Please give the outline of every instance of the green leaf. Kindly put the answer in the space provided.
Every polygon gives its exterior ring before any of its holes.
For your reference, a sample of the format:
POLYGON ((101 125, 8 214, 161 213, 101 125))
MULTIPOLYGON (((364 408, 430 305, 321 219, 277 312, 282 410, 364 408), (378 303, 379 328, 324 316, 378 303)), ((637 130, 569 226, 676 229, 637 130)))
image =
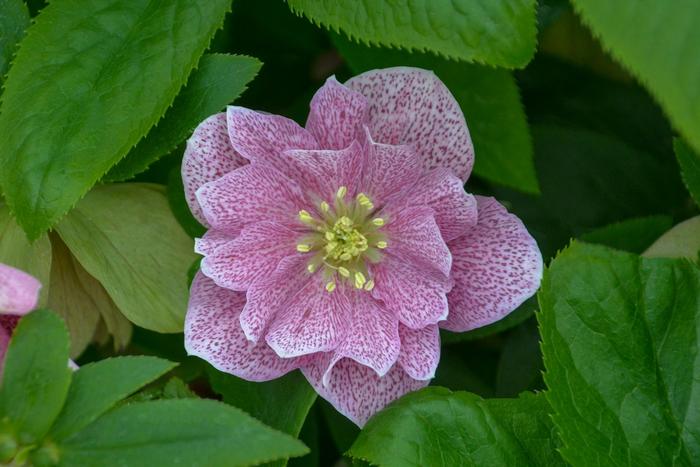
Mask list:
POLYGON ((695 403, 700 395, 700 361, 697 357, 700 331, 700 268, 685 260, 649 259, 599 246, 574 243, 553 261, 545 276, 539 296, 541 311, 539 315, 548 399, 554 412, 553 419, 564 445, 560 450, 564 458, 574 466, 609 465, 692 465, 700 456, 700 418, 695 403))
POLYGON ((496 396, 501 397, 513 397, 525 390, 541 389, 543 385, 541 375, 543 368, 541 353, 539 344, 540 338, 536 321, 532 319, 523 323, 509 332, 503 344, 496 377, 496 396))
POLYGON ((154 128, 115 166, 103 178, 107 181, 119 181, 128 179, 147 169, 149 165, 173 150, 188 137, 197 125, 207 117, 219 111, 238 97, 246 88, 247 83, 253 79, 262 65, 257 59, 245 56, 218 54, 209 54, 202 57, 196 70, 191 75, 187 84, 178 95, 172 105, 154 128))
POLYGON ((25 30, 29 25, 30 19, 29 12, 25 3, 21 0, 0 0, 0 83, 1 85, 8 70, 17 46, 24 34, 25 30))
POLYGON ((697 84, 700 80, 700 68, 697 56, 697 44, 700 40, 700 32, 694 19, 700 15, 700 3, 693 0, 683 0, 672 4, 662 1, 623 0, 612 2, 605 0, 573 0, 573 5, 595 34, 599 36, 603 45, 643 83, 656 97, 674 123, 696 151, 700 151, 700 113, 696 112, 700 105, 700 96, 697 92, 697 84))
POLYGON ((681 138, 675 138, 673 143, 676 156, 681 168, 681 175, 688 190, 698 206, 700 206, 700 152, 693 151, 681 138))
POLYGON ((177 365, 172 362, 151 356, 128 356, 110 358, 83 366, 75 373, 62 411, 51 430, 50 434, 53 439, 59 441, 67 438, 83 429, 127 396, 166 373, 177 365))
POLYGON ((187 271, 196 257, 193 251, 193 243, 177 223, 169 209, 163 188, 157 185, 130 183, 98 186, 56 227, 59 235, 87 272, 96 278, 104 287, 121 312, 130 320, 139 326, 161 332, 177 332, 182 331, 188 296, 187 271))
POLYGON ((45 310, 31 312, 21 319, 13 334, 7 351, 0 394, 0 406, 3 416, 8 417, 22 444, 31 444, 44 436, 60 412, 66 398, 71 380, 71 371, 68 366, 69 358, 69 337, 63 321, 55 313, 45 310))
POLYGON ((122 158, 148 131, 166 111, 199 59, 230 7, 230 0, 213 0, 204 2, 104 0, 55 0, 43 9, 23 41, 7 79, 0 116, 0 144, 3 148, 0 170, 0 178, 9 206, 32 240, 55 224, 109 168, 122 158))
POLYGON ((633 218, 607 225, 584 234, 579 237, 584 242, 604 245, 621 250, 630 252, 640 254, 673 225, 673 219, 669 216, 659 215, 637 218, 633 218))
POLYGON ((483 399, 468 392, 454 392, 438 387, 430 387, 410 394, 393 403, 369 421, 350 450, 350 455, 384 467, 398 466, 511 465, 543 466, 564 465, 555 451, 556 443, 548 412, 549 408, 543 394, 524 393, 517 399, 483 399))
POLYGON ((686 258, 700 263, 700 216, 696 216, 678 224, 665 233, 644 252, 642 256, 649 257, 686 258))
POLYGON ((539 193, 539 188, 534 166, 532 141, 516 83, 510 72, 484 66, 453 62, 428 54, 413 54, 395 50, 365 47, 351 42, 338 35, 333 35, 334 42, 355 73, 359 73, 373 69, 397 66, 412 66, 432 70, 446 84, 457 100, 466 118, 475 149, 475 160, 474 173, 491 181, 529 193, 539 193))
POLYGON ((172 464, 209 467, 222 466, 246 466, 305 454, 309 451, 301 442, 288 435, 275 431, 235 408, 213 400, 197 399, 173 399, 127 404, 111 411, 74 436, 59 445, 61 466, 77 467, 99 465, 103 467, 121 466, 144 467, 172 464))
POLYGON ((316 398, 316 393, 298 370, 275 380, 260 383, 247 381, 208 367, 208 374, 212 389, 223 397, 223 401, 239 408, 272 427, 294 436, 298 435, 310 409, 316 398))
POLYGON ((289 5, 295 12, 303 14, 315 23, 336 31, 341 30, 355 40, 370 44, 398 47, 411 51, 429 51, 454 59, 512 68, 524 67, 534 55, 536 41, 535 2, 531 0, 469 0, 443 1, 417 0, 410 3, 382 0, 370 2, 358 2, 351 0, 319 1, 308 0, 288 0, 289 5))
POLYGON ((24 232, 11 216, 6 204, 0 203, 0 262, 23 270, 37 278, 42 283, 39 306, 46 305, 49 295, 49 284, 52 256, 51 246, 48 236, 42 236, 31 244, 24 232))

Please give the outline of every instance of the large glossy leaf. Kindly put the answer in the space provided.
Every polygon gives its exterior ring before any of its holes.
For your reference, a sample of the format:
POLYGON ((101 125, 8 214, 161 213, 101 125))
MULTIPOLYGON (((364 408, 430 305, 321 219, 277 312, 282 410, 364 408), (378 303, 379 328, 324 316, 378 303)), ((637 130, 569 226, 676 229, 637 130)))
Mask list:
POLYGON ((75 373, 62 411, 51 430, 51 439, 60 440, 65 439, 80 431, 127 396, 171 370, 176 364, 159 358, 147 356, 128 356, 111 358, 83 366, 75 373))
POLYGON ((688 190, 698 206, 700 206, 700 151, 694 151, 682 140, 677 137, 674 141, 674 147, 677 159, 681 168, 681 174, 688 190))
POLYGON ((361 46, 335 34, 334 42, 354 72, 358 73, 373 69, 397 66, 413 66, 432 70, 446 84, 457 100, 466 118, 475 149, 475 160, 474 173, 489 180, 524 192, 537 193, 539 189, 534 167, 532 141, 516 83, 510 72, 479 65, 453 62, 430 54, 413 54, 395 50, 361 46))
POLYGON ((700 77, 700 59, 697 54, 697 45, 700 40, 700 30, 697 26, 697 19, 700 15, 700 3, 694 0, 680 0, 672 3, 656 0, 621 0, 613 2, 606 0, 574 0, 573 5, 608 50, 647 86, 667 112, 670 118, 696 150, 700 152, 700 94, 696 91, 700 77))
POLYGON ((531 0, 418 0, 408 3, 389 0, 378 0, 370 2, 359 2, 351 0, 288 0, 292 9, 305 15, 315 23, 336 31, 341 30, 354 39, 369 44, 377 44, 415 51, 431 51, 450 58, 512 68, 525 66, 534 54, 536 38, 535 11, 535 2, 531 0))
POLYGON ((110 167, 123 157, 164 113, 185 81, 230 7, 230 0, 213 0, 204 2, 127 0, 55 0, 43 9, 23 41, 6 82, 0 114, 0 144, 2 148, 0 178, 9 206, 31 238, 36 238, 60 219, 110 167))
POLYGON ((563 442, 562 454, 573 466, 614 465, 692 465, 700 456, 700 418, 696 402, 700 397, 700 367, 698 339, 700 332, 700 268, 686 260, 649 259, 599 246, 575 243, 555 259, 545 276, 539 298, 542 310, 539 315, 548 399, 554 411, 553 419, 563 442))
POLYGON ((484 399, 468 392, 454 392, 438 387, 430 387, 420 391, 412 393, 392 404, 369 421, 349 451, 350 455, 380 466, 476 466, 497 465, 520 466, 541 466, 564 465, 556 452, 557 443, 548 412, 548 405, 542 394, 524 393, 517 399, 484 399))
POLYGON ((106 174, 105 180, 118 181, 127 179, 147 169, 149 165, 170 152, 187 137, 202 120, 219 111, 238 97, 246 88, 247 83, 254 78, 261 66, 257 59, 245 56, 218 54, 204 55, 185 86, 161 120, 123 159, 106 174))
POLYGON ((161 332, 177 332, 182 330, 188 295, 187 272, 196 257, 193 251, 193 243, 174 218, 168 205, 163 188, 157 185, 129 183, 96 187, 57 227, 59 235, 84 268, 103 285, 121 312, 130 320, 140 326, 161 332))
POLYGON ((0 395, 0 410, 4 417, 8 417, 11 425, 23 443, 30 444, 39 440, 44 436, 60 412, 66 398, 71 380, 71 371, 68 366, 69 360, 69 340, 68 333, 61 319, 55 313, 45 310, 31 312, 21 319, 13 334, 6 356, 0 395))
POLYGON ((22 0, 0 0, 0 84, 2 84, 17 46, 29 24, 30 19, 27 7, 22 0))
POLYGON ((222 466, 247 466, 304 454, 309 451, 301 442, 288 435, 275 431, 235 408, 213 400, 195 399, 173 399, 126 404, 106 414, 77 434, 59 445, 60 459, 59 465, 74 467, 99 465, 105 467, 119 466, 148 467, 160 465, 180 465, 210 467, 222 466))

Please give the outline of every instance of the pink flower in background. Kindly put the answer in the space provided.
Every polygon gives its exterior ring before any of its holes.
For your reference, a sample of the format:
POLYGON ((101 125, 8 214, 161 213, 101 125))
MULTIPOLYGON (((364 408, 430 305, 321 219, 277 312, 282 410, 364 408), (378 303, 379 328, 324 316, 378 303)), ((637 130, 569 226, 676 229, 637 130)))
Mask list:
POLYGON ((32 276, 22 271, 7 265, 0 263, 0 373, 1 373, 5 356, 10 338, 20 318, 35 308, 39 299, 40 282, 32 276))
POLYGON ((425 386, 434 375, 440 356, 439 327, 464 332, 502 319, 538 289, 542 273, 542 258, 537 246, 520 221, 492 198, 469 195, 463 188, 473 166, 473 147, 464 117, 452 95, 432 72, 411 68, 394 68, 368 72, 341 84, 331 77, 313 98, 305 129, 286 118, 233 106, 201 123, 189 141, 181 169, 187 198, 194 215, 210 230, 196 242, 196 251, 204 256, 200 272, 193 282, 185 329, 186 348, 220 370, 254 381, 267 381, 299 368, 321 396, 361 427, 373 413, 403 394, 425 386))

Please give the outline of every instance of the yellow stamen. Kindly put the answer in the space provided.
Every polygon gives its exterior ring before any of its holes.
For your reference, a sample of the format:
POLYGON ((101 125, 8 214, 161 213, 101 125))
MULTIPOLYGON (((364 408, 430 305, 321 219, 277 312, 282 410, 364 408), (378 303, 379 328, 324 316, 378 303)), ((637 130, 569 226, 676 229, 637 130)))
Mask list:
POLYGON ((379 227, 383 226, 385 224, 385 220, 383 218, 379 217, 372 219, 372 224, 379 227))
POLYGON ((388 245, 386 241, 379 241, 376 243, 376 247, 380 249, 384 249, 387 248, 388 245))
POLYGON ((365 194, 363 193, 359 193, 356 198, 360 205, 370 210, 374 207, 372 202, 370 198, 365 194))
POLYGON ((330 231, 326 231, 325 236, 326 240, 330 242, 334 240, 335 239, 335 235, 334 233, 330 231))
POLYGON ((307 271, 310 273, 312 273, 316 271, 317 266, 315 264, 311 263, 307 265, 307 271))
POLYGON ((366 278, 362 272, 355 272, 354 284, 357 289, 361 289, 366 282, 366 278))
POLYGON ((322 212, 327 213, 328 213, 330 208, 329 204, 325 201, 322 201, 320 204, 320 208, 322 212))
POLYGON ((297 244, 296 246, 296 250, 299 252, 306 253, 304 252, 309 252, 311 248, 310 245, 306 244, 297 244))
POLYGON ((340 266, 342 267, 338 267, 338 271, 341 276, 348 278, 350 275, 350 273, 348 269, 344 267, 340 266))
POLYGON ((336 287, 336 286, 335 282, 331 281, 326 284, 325 289, 330 293, 334 291, 336 287))
POLYGON ((343 199, 347 193, 347 187, 343 186, 342 186, 337 190, 336 197, 339 199, 343 199))
POLYGON ((375 284, 373 279, 371 279, 365 283, 364 286, 364 290, 369 291, 371 291, 374 287, 375 284))
POLYGON ((305 210, 301 210, 298 214, 300 221, 305 223, 309 223, 313 222, 313 218, 309 212, 305 210))

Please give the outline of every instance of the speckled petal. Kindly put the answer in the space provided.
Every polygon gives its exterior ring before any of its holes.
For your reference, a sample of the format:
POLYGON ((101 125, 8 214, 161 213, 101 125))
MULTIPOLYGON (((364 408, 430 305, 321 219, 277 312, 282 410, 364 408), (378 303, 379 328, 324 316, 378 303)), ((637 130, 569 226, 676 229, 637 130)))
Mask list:
POLYGON ((251 162, 266 162, 271 163, 281 152, 291 149, 319 149, 318 144, 313 136, 305 129, 292 120, 281 116, 257 112, 243 107, 229 106, 227 110, 227 120, 230 139, 234 149, 251 162))
POLYGON ((219 286, 234 290, 245 291, 258 279, 275 271, 280 261, 287 256, 295 253, 295 242, 300 234, 282 225, 267 221, 263 221, 247 225, 237 238, 217 248, 203 259, 201 266, 202 273, 216 282, 219 286))
POLYGON ((466 182, 473 166, 474 154, 472 143, 465 119, 459 105, 445 85, 431 71, 407 67, 397 67, 366 72, 351 79, 345 83, 348 87, 361 93, 369 100, 369 126, 372 135, 376 141, 387 144, 411 144, 415 147, 425 169, 441 167, 452 169, 459 178, 466 182))
POLYGON ((204 216, 214 229, 226 231, 235 231, 250 223, 267 220, 279 222, 286 225, 295 224, 298 212, 305 203, 300 187, 277 170, 265 164, 257 163, 244 166, 200 187, 196 194, 204 216))
POLYGON ((203 255, 207 255, 212 253, 219 247, 235 239, 240 233, 239 231, 234 234, 227 232, 216 230, 208 230, 203 236, 202 238, 196 238, 195 241, 194 251, 198 254, 203 255))
POLYGON ((390 214, 389 221, 384 228, 388 238, 388 247, 386 251, 407 263, 412 264, 417 268, 424 269, 426 273, 437 274, 443 278, 449 277, 452 260, 450 252, 441 235, 440 230, 433 217, 433 210, 425 206, 405 208, 397 213, 390 214))
POLYGON ((393 312, 403 324, 416 330, 445 319, 448 314, 448 305, 446 294, 451 289, 451 282, 446 279, 440 281, 413 268, 408 264, 394 257, 387 255, 384 260, 373 268, 375 285, 372 294, 376 299, 383 301, 387 309, 393 312))
POLYGON ((316 274, 311 280, 280 308, 272 324, 266 337, 267 344, 276 351, 278 355, 286 358, 333 350, 344 337, 350 316, 348 298, 338 289, 331 293, 326 291, 320 274, 316 274))
POLYGON ((348 147, 356 137, 358 132, 367 121, 367 100, 363 95, 346 87, 331 76, 315 94, 310 105, 310 112, 306 124, 306 128, 317 140, 321 148, 328 149, 342 149, 348 147))
POLYGON ((185 347, 189 355, 195 355, 207 361, 219 370, 253 381, 265 381, 279 377, 299 367, 299 359, 282 359, 263 342, 254 343, 247 340, 242 330, 238 319, 246 298, 243 293, 231 291, 220 287, 200 272, 193 281, 185 324, 185 347))
POLYGON ((21 270, 15 268, 4 264, 0 264, 0 313, 19 315, 23 315, 33 310, 37 304, 41 284, 37 279, 21 270))
POLYGON ((181 170, 186 199, 193 214, 203 225, 209 226, 196 199, 195 192, 204 184, 217 179, 229 172, 248 163, 247 159, 243 158, 233 148, 228 133, 225 113, 219 113, 212 116, 200 123, 187 143, 182 163, 181 170))
POLYGON ((487 325, 503 318, 536 292, 541 281, 543 269, 542 256, 536 243, 520 220, 510 213, 493 198, 477 196, 479 218, 477 226, 469 233, 450 242, 449 246, 454 258, 452 271, 455 284, 448 296, 449 318, 440 326, 451 331, 461 332, 487 325))
POLYGON ((433 378, 440 358, 440 340, 439 329, 437 325, 430 325, 420 329, 412 329, 402 325, 398 328, 401 341, 401 351, 398 359, 398 363, 410 377, 419 380, 429 380, 433 378))
POLYGON ((464 190, 463 182, 453 174, 451 170, 443 168, 439 168, 430 171, 422 176, 419 181, 391 201, 392 209, 403 208, 409 205, 425 204, 434 210, 434 217, 444 241, 448 242, 466 233, 477 223, 478 211, 475 197, 464 190))
POLYGON ((349 359, 342 359, 334 367, 325 385, 322 381, 326 365, 322 358, 318 361, 304 366, 302 370, 307 379, 321 397, 327 400, 341 413, 362 428, 370 417, 390 403, 407 393, 427 386, 428 382, 412 379, 399 365, 395 365, 386 375, 380 377, 370 368, 349 359))

